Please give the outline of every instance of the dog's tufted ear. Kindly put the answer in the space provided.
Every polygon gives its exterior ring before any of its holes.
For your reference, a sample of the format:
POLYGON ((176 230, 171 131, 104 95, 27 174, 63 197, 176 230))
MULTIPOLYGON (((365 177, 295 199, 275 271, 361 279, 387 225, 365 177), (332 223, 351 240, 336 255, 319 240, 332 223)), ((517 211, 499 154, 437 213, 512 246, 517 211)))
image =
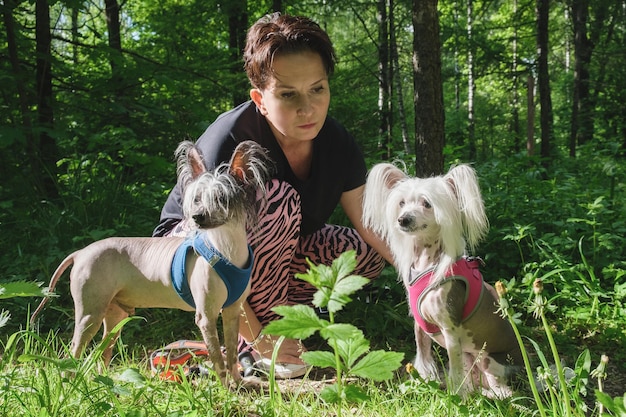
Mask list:
POLYGON ((197 148, 194 146, 189 149, 187 156, 189 165, 191 169, 192 177, 195 179, 203 173, 207 171, 202 158, 197 148))
POLYGON ((175 156, 177 161, 177 174, 182 185, 186 185, 206 171, 206 168, 199 152, 194 143, 190 141, 181 141, 175 152, 175 156))
POLYGON ((489 226, 478 182, 478 178, 475 171, 470 165, 465 164, 461 164, 451 168, 444 178, 448 184, 457 200, 458 208, 462 214, 465 237, 470 248, 475 247, 478 243, 487 233, 489 226))
POLYGON ((407 174, 395 166, 391 166, 386 169, 385 176, 385 186, 389 189, 393 189, 398 182, 407 178, 407 174))
POLYGON ((262 186, 270 177, 274 163, 269 157, 265 149, 260 145, 253 141, 242 141, 235 149, 229 163, 229 168, 230 174, 237 178, 242 184, 251 184, 255 186, 262 186))
POLYGON ((364 226, 372 230, 382 238, 386 240, 390 232, 387 220, 387 215, 390 211, 386 206, 390 195, 399 182, 404 180, 408 177, 403 171, 393 164, 389 163, 380 163, 373 166, 368 173, 363 195, 362 207, 363 207, 362 221, 364 226))

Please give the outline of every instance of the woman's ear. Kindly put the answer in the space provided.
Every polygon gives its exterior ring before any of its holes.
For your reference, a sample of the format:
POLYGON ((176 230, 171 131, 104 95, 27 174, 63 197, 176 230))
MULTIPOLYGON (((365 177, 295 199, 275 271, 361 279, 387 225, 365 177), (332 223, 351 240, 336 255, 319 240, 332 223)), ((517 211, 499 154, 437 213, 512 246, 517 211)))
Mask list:
POLYGON ((250 90, 250 96, 252 100, 256 105, 263 116, 267 115, 267 111, 263 103, 263 96, 262 92, 258 89, 255 88, 250 90))

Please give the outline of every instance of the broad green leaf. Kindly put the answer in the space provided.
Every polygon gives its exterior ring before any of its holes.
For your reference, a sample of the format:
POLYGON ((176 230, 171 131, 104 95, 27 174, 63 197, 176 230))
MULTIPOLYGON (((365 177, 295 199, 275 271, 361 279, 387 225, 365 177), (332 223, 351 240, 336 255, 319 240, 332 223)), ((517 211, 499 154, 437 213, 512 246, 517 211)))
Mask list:
POLYGON ((341 400, 338 393, 338 388, 336 383, 331 385, 327 386, 320 391, 320 396, 325 403, 335 404, 339 403, 341 400))
POLYGON ((263 331, 266 334, 281 335, 288 338, 301 339, 305 339, 312 335, 316 331, 323 329, 328 323, 328 322, 319 318, 311 307, 304 305, 296 305, 292 306, 276 306, 272 310, 284 317, 283 318, 269 323, 263 331))
POLYGON ((364 287, 364 286, 370 282, 370 280, 364 277, 357 275, 350 275, 342 278, 337 282, 333 290, 333 295, 338 294, 346 295, 350 295, 364 287))
POLYGON ((310 365, 322 368, 336 368, 335 358, 332 352, 322 351, 309 351, 302 353, 301 357, 303 361, 310 365))
POLYGON ((41 283, 30 282, 22 281, 17 281, 15 282, 11 282, 0 284, 0 299, 3 299, 17 297, 40 297, 49 295, 46 289, 41 288, 41 283))
POLYGON ((351 301, 350 295, 360 289, 369 282, 369 279, 356 275, 349 275, 338 280, 335 285, 330 296, 330 299, 327 304, 328 310, 334 313, 340 310, 351 301))
POLYGON ((357 337, 362 334, 361 330, 350 324, 338 323, 340 324, 331 324, 327 326, 320 330, 320 334, 324 339, 329 340, 336 340, 349 339, 357 337))
POLYGON ((333 261, 332 265, 332 269, 335 276, 339 279, 343 278, 353 272, 356 267, 357 262, 356 259, 356 250, 350 250, 343 253, 337 258, 333 261))
POLYGON ((115 385, 113 379, 107 376, 99 375, 97 375, 93 380, 109 388, 113 388, 115 385))
POLYGON ((346 295, 336 294, 332 294, 330 298, 327 303, 327 308, 329 312, 335 313, 341 310, 345 305, 351 301, 350 297, 346 295))
POLYGON ((369 341, 364 338, 362 333, 360 334, 356 334, 355 337, 348 339, 336 339, 327 341, 334 349, 336 349, 346 365, 348 369, 352 367, 357 360, 363 355, 369 351, 370 347, 369 341))
MULTIPOLYGON (((369 400, 370 398, 361 388, 355 385, 347 385, 343 387, 342 396, 346 401, 353 403, 361 402, 369 400)), ((321 398, 328 403, 335 404, 340 403, 342 399, 339 396, 337 384, 333 384, 333 385, 325 387, 320 393, 321 398)))
POLYGON ((321 264, 317 266, 317 272, 319 277, 320 283, 320 288, 327 288, 332 289, 335 285, 338 276, 334 272, 334 270, 326 265, 321 264))
POLYGON ((393 377, 395 371, 401 366, 401 362, 404 357, 404 353, 394 352, 390 352, 381 350, 371 352, 361 359, 350 371, 351 374, 357 376, 370 379, 376 381, 380 381, 389 379, 393 377))
POLYGON ((315 292, 312 303, 317 307, 328 307, 329 301, 330 301, 331 289, 327 288, 322 288, 315 292))
POLYGON ((370 397, 363 389, 356 385, 346 385, 343 392, 346 401, 354 403, 368 401, 370 397))
POLYGON ((320 280, 317 271, 316 266, 311 262, 309 258, 306 258, 306 262, 308 263, 309 267, 308 271, 305 273, 295 273, 295 277, 309 283, 315 287, 319 289, 320 287, 320 280))
POLYGON ((135 387, 139 388, 145 386, 146 378, 140 373, 138 369, 134 368, 127 368, 118 378, 119 380, 125 382, 132 383, 135 387))

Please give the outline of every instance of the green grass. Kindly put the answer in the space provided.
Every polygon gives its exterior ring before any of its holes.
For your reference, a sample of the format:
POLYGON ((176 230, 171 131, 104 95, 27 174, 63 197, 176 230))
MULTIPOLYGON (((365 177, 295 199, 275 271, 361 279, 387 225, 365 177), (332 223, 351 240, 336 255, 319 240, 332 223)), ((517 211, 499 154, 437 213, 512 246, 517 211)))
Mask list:
MULTIPOLYGON (((6 267, 0 293, 0 416, 331 416, 342 415, 383 416, 540 416, 539 408, 528 385, 511 399, 496 402, 476 395, 464 402, 435 386, 398 375, 385 383, 350 379, 371 397, 362 403, 344 403, 339 414, 335 404, 325 404, 317 390, 307 389, 305 383, 289 390, 280 382, 271 396, 269 388, 261 393, 228 392, 212 378, 200 378, 175 384, 151 376, 146 353, 176 339, 200 339, 192 314, 170 310, 138 310, 138 314, 147 319, 127 322, 111 368, 98 373, 98 347, 88 350, 88 355, 77 363, 68 359, 67 349, 73 325, 73 311, 67 276, 58 283, 57 296, 40 316, 38 331, 25 331, 27 318, 40 299, 27 296, 23 283, 48 282, 51 272, 68 252, 103 235, 144 235, 151 230, 150 221, 137 215, 154 205, 155 198, 124 198, 131 206, 116 217, 109 206, 71 197, 76 193, 69 193, 61 204, 31 204, 27 215, 22 215, 22 207, 8 208, 1 219, 16 218, 15 222, 3 221, 1 264, 6 267), (23 296, 7 297, 10 290, 23 296), (82 209, 91 211, 79 217, 82 209)), ((491 225, 491 232, 477 254, 486 259, 485 280, 506 282, 508 299, 534 374, 542 366, 541 355, 550 366, 557 357, 578 374, 575 383, 565 395, 554 386, 551 393, 540 393, 546 416, 558 417, 567 415, 598 417, 604 412, 626 417, 623 380, 626 375, 626 326, 626 261, 626 170, 620 165, 609 175, 604 168, 609 157, 599 154, 586 158, 561 160, 545 177, 541 165, 524 158, 503 161, 495 160, 476 165, 491 225), (532 286, 536 279, 542 278, 545 303, 540 320, 532 316, 533 297, 532 286), (555 407, 564 397, 572 400, 572 408, 555 407), (607 369, 598 370, 603 353, 609 357, 607 369), (607 395, 594 391, 602 384, 607 395), (595 398, 602 399, 603 412, 595 398), (545 333, 549 327, 552 340, 545 333)), ((342 312, 341 321, 361 329, 374 349, 403 352, 407 361, 414 353, 413 331, 404 292, 392 268, 386 268, 384 274, 358 293, 342 312)))
MULTIPOLYGON (((281 396, 272 398, 266 389, 261 392, 227 391, 213 376, 184 379, 180 382, 163 381, 151 375, 149 369, 142 365, 143 359, 127 352, 115 360, 111 368, 99 374, 97 367, 101 347, 97 346, 89 355, 79 361, 68 359, 56 359, 55 352, 64 353, 66 348, 53 333, 43 339, 34 333, 25 331, 15 335, 13 342, 4 352, 0 372, 0 416, 66 416, 70 417, 95 416, 320 416, 337 415, 337 404, 324 404, 316 391, 302 389, 292 382, 293 389, 286 389, 278 382, 281 396)), ((372 397, 367 401, 353 404, 343 404, 344 415, 392 417, 407 415, 434 416, 507 416, 532 415, 531 410, 518 399, 507 401, 491 401, 479 396, 462 403, 458 397, 448 395, 435 386, 398 378, 380 384, 363 381, 356 382, 372 397)))

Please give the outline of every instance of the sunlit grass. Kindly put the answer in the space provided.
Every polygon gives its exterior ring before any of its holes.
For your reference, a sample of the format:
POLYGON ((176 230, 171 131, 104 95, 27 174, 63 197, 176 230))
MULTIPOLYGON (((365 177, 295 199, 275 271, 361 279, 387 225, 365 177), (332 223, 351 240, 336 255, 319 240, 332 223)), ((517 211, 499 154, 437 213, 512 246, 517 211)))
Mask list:
MULTIPOLYGON (((305 379, 292 382, 287 390, 278 380, 278 397, 269 395, 268 384, 259 392, 227 391, 212 375, 188 379, 184 377, 178 382, 162 380, 151 374, 142 355, 130 352, 120 342, 116 348, 117 354, 110 369, 99 371, 100 357, 105 343, 98 344, 79 360, 67 358, 67 345, 52 333, 43 338, 29 330, 13 334, 11 342, 2 346, 3 354, 0 363, 0 416, 169 416, 333 416, 337 414, 336 404, 326 404, 319 396, 319 390, 309 389, 305 379)), ((517 405, 518 400, 492 401, 477 395, 463 403, 459 397, 449 395, 434 385, 398 377, 384 383, 357 381, 371 398, 363 403, 345 403, 342 410, 345 415, 392 417, 407 415, 432 416, 458 416, 479 415, 488 417, 531 415, 525 408, 517 405)))

